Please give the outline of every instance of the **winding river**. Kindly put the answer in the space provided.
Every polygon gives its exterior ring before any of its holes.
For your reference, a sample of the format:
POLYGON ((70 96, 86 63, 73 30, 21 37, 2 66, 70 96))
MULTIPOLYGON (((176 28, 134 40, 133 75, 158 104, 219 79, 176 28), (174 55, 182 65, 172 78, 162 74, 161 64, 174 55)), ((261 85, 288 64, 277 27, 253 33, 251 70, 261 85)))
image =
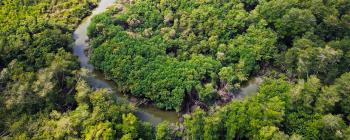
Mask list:
MULTIPOLYGON (((119 99, 128 100, 127 97, 117 92, 115 84, 111 81, 106 80, 104 75, 100 72, 94 69, 94 67, 89 63, 89 59, 85 52, 85 51, 89 46, 88 41, 87 28, 91 21, 92 17, 107 10, 107 8, 115 3, 116 0, 100 0, 98 7, 94 9, 91 15, 85 19, 81 23, 74 33, 75 45, 73 51, 74 55, 78 56, 81 67, 89 70, 92 74, 87 78, 87 82, 89 83, 92 88, 105 88, 109 89, 113 92, 115 92, 119 99)), ((175 111, 166 111, 158 109, 153 106, 139 106, 136 114, 138 118, 144 121, 147 121, 155 125, 165 120, 169 122, 177 122, 178 116, 175 111)), ((254 78, 254 79, 249 81, 247 85, 243 86, 239 94, 239 97, 243 97, 252 93, 256 92, 260 83, 261 79, 254 78)))
MULTIPOLYGON (((89 46, 88 42, 87 28, 91 21, 92 17, 107 10, 107 8, 115 3, 116 0, 100 0, 98 7, 94 9, 91 15, 82 21, 78 28, 74 31, 75 46, 73 50, 74 55, 78 56, 80 63, 81 67, 85 68, 91 71, 92 75, 87 78, 88 83, 90 84, 92 88, 105 88, 110 89, 117 94, 118 98, 121 98, 127 100, 127 97, 124 96, 117 92, 116 88, 113 82, 106 80, 104 75, 100 72, 94 69, 92 65, 88 63, 89 59, 85 52, 85 51, 89 46)), ((171 122, 177 122, 178 118, 175 111, 164 111, 156 108, 152 106, 139 106, 136 114, 138 118, 144 121, 147 121, 155 125, 159 123, 164 120, 171 122)))

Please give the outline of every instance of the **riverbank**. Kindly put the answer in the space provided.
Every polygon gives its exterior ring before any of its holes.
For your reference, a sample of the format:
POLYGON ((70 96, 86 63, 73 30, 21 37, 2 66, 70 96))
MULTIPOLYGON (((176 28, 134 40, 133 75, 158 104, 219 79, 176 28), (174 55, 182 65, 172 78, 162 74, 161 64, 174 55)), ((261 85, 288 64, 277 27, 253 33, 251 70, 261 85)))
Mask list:
MULTIPOLYGON (((85 52, 89 47, 87 32, 87 28, 91 22, 92 17, 107 10, 109 6, 112 6, 115 2, 115 0, 101 0, 98 5, 93 11, 91 15, 85 18, 74 32, 75 46, 73 50, 74 55, 78 56, 81 67, 87 69, 92 73, 86 79, 91 87, 95 89, 104 88, 108 89, 117 95, 117 97, 123 100, 129 101, 127 96, 125 96, 119 93, 115 85, 112 81, 106 80, 104 74, 94 69, 94 68, 89 62, 89 58, 85 52)), ((153 106, 146 105, 148 106, 139 106, 136 113, 137 117, 143 121, 147 121, 155 125, 165 120, 169 122, 176 123, 178 119, 176 111, 166 111, 158 109, 153 106)))
MULTIPOLYGON (((138 116, 141 120, 153 122, 154 124, 158 123, 162 120, 166 120, 170 122, 177 122, 178 118, 182 116, 182 114, 191 113, 195 108, 199 107, 205 110, 209 110, 210 105, 203 102, 199 99, 198 91, 196 90, 191 91, 191 93, 186 93, 180 109, 178 114, 174 111, 167 111, 156 108, 156 102, 149 100, 149 97, 141 96, 136 97, 129 94, 122 93, 116 85, 118 85, 112 80, 106 80, 106 76, 98 70, 93 70, 95 69, 93 65, 89 64, 89 57, 90 53, 85 52, 91 52, 89 44, 85 41, 89 40, 86 29, 89 25, 93 16, 106 10, 108 6, 114 5, 114 3, 112 2, 101 1, 101 5, 97 9, 98 12, 93 12, 92 16, 88 17, 81 25, 76 32, 76 41, 75 54, 78 56, 82 66, 90 70, 95 76, 90 77, 88 80, 91 85, 95 88, 107 88, 111 91, 117 94, 117 96, 126 100, 133 104, 139 108, 138 116), (102 6, 104 8, 99 8, 102 6)), ((230 102, 235 99, 242 98, 245 96, 256 92, 261 81, 262 80, 257 80, 256 81, 254 77, 253 80, 248 80, 247 85, 240 87, 242 91, 237 90, 238 93, 231 93, 231 89, 225 89, 223 97, 218 97, 212 100, 214 105, 222 105, 230 102), (228 99, 221 99, 227 95, 228 99)), ((123 11, 126 9, 120 8, 120 4, 116 10, 123 11)), ((217 92, 220 93, 221 89, 213 89, 217 92)))

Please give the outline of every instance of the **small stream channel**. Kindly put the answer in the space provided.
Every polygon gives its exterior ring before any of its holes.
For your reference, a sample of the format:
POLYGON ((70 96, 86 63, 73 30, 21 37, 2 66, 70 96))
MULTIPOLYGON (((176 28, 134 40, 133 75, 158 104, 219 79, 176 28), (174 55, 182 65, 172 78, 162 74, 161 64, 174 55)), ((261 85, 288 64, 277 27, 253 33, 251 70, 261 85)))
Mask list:
MULTIPOLYGON (((106 88, 111 90, 116 93, 118 98, 128 100, 127 97, 117 92, 115 84, 112 81, 106 80, 104 74, 94 69, 92 65, 88 63, 89 59, 85 52, 85 51, 89 46, 88 42, 87 28, 91 21, 92 17, 107 10, 108 7, 113 5, 116 0, 100 0, 98 7, 94 9, 91 15, 85 19, 81 23, 74 33, 75 45, 73 51, 74 55, 78 56, 81 67, 90 70, 92 74, 87 78, 87 82, 89 83, 92 88, 106 88)), ((155 125, 163 121, 173 122, 174 123, 178 121, 178 114, 174 111, 166 111, 156 108, 150 105, 148 106, 139 106, 136 114, 138 118, 144 121, 147 121, 155 125)), ((261 79, 257 78, 253 78, 255 79, 249 81, 247 85, 243 86, 238 96, 242 98, 256 92, 260 83, 261 83, 261 79)))

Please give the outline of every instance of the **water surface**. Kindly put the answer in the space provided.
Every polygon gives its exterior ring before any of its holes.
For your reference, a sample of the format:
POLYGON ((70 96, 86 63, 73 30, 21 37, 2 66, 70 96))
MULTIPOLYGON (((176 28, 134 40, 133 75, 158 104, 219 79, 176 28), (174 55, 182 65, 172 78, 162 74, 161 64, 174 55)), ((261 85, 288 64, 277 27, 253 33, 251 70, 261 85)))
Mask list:
POLYGON ((258 92, 260 84, 264 81, 263 80, 261 77, 255 77, 251 79, 247 82, 242 85, 240 90, 237 96, 237 98, 243 98, 248 96, 252 96, 258 92))

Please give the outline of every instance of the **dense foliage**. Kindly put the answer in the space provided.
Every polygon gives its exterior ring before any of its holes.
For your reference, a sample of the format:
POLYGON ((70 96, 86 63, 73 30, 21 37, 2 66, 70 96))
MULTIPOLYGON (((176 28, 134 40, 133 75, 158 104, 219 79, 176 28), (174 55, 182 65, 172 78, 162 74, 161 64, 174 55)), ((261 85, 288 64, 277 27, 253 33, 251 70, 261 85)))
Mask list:
POLYGON ((200 109, 184 117, 183 128, 177 131, 165 128, 166 122, 159 125, 156 136, 160 139, 170 139, 179 136, 186 139, 339 139, 350 139, 350 128, 349 103, 350 91, 349 87, 350 55, 350 2, 346 0, 258 0, 188 0, 184 1, 162 0, 137 0, 117 5, 111 10, 94 18, 89 28, 89 33, 93 47, 91 61, 95 66, 104 72, 117 83, 121 91, 134 95, 151 99, 160 108, 181 110, 182 105, 188 101, 187 97, 192 97, 209 105, 225 94, 234 94, 242 83, 258 72, 264 73, 266 77, 256 96, 239 101, 234 101, 223 107, 213 108, 206 112, 200 109))
POLYGON ((349 110, 350 100, 349 98, 350 90, 348 86, 350 79, 350 73, 346 73, 336 79, 334 83, 328 86, 321 84, 320 80, 315 76, 311 76, 306 80, 300 80, 294 84, 288 83, 283 76, 278 79, 266 79, 256 96, 240 101, 235 101, 211 113, 205 113, 201 110, 196 111, 190 115, 186 115, 184 124, 186 128, 183 137, 190 139, 247 139, 258 139, 256 140, 267 139, 284 140, 291 139, 295 140, 304 139, 350 139, 350 126, 348 125, 350 120, 349 110))
POLYGON ((139 121, 135 114, 136 108, 124 101, 118 99, 106 89, 91 89, 85 80, 86 70, 80 69, 76 58, 70 53, 73 41, 72 33, 80 21, 96 6, 97 0, 0 0, 0 139, 153 139, 162 140, 175 139, 206 140, 223 139, 294 139, 350 139, 350 1, 346 0, 129 0, 122 0, 110 10, 95 17, 89 28, 92 48, 91 63, 103 72, 118 85, 119 91, 152 100, 159 108, 181 111, 187 102, 194 102, 213 106, 205 108, 206 112, 199 108, 190 114, 185 114, 183 123, 173 124, 165 121, 154 127, 149 123, 139 121), (242 84, 258 73, 263 74, 265 78, 256 95, 240 100, 235 100, 222 106, 216 106, 217 101, 236 94, 242 84))
POLYGON ((96 1, 80 0, 0 0, 0 37, 0 139, 91 139, 136 138, 141 137, 147 139, 152 139, 153 135, 153 127, 148 123, 142 123, 133 115, 135 108, 122 101, 117 101, 114 95, 103 89, 94 91, 90 89, 86 82, 83 80, 85 71, 79 70, 79 66, 75 57, 71 54, 72 34, 73 30, 83 18, 89 14, 91 9, 96 6, 96 1))
POLYGON ((314 74, 324 83, 329 84, 337 77, 343 73, 349 71, 350 66, 349 55, 350 16, 349 12, 350 2, 346 0, 332 0, 328 1, 316 0, 222 0, 218 1, 210 0, 189 0, 185 1, 163 0, 136 0, 117 6, 112 10, 96 17, 90 26, 89 31, 93 48, 91 62, 116 82, 121 91, 137 96, 151 99, 160 108, 180 110, 186 96, 191 96, 198 100, 208 104, 225 95, 235 93, 242 82, 246 81, 253 74, 267 68, 273 68, 287 75, 289 79, 305 79, 314 74))

